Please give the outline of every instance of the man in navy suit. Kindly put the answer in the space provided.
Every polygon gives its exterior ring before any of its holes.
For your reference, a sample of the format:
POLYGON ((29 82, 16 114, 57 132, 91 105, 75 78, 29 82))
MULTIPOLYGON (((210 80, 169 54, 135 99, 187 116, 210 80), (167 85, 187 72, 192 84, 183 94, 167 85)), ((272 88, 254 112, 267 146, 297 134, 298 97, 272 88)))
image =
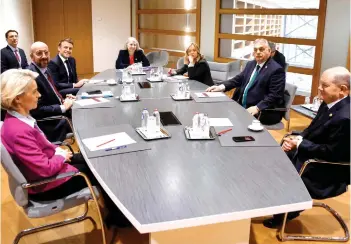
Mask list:
POLYGON ((262 123, 268 125, 279 123, 282 119, 283 113, 279 111, 270 111, 265 109, 284 108, 284 92, 286 80, 284 69, 270 57, 271 51, 267 40, 263 39, 257 39, 254 43, 254 54, 255 60, 248 62, 244 70, 240 74, 218 86, 209 87, 206 91, 209 92, 216 92, 227 91, 236 88, 235 92, 232 99, 236 101, 245 108, 252 115, 259 118, 262 123))
POLYGON ((27 61, 26 56, 23 50, 17 47, 18 43, 18 32, 15 30, 8 30, 5 34, 6 40, 8 44, 5 48, 1 49, 1 73, 5 72, 6 70, 16 68, 14 69, 20 68, 24 69, 28 66, 28 62, 27 61))
MULTIPOLYGON (((311 123, 300 135, 284 138, 284 142, 282 148, 287 154, 299 172, 304 162, 310 159, 318 159, 331 162, 350 162, 350 73, 345 67, 336 67, 327 70, 322 74, 319 87, 320 96, 323 101, 318 111, 316 116, 311 123)), ((317 199, 322 199, 337 196, 345 192, 347 187, 350 183, 350 168, 345 168, 345 166, 331 165, 315 165, 311 164, 305 170, 302 178, 312 198, 317 199)), ((271 228, 277 227, 281 224, 283 215, 276 215, 271 219, 264 220, 264 226, 271 228)), ((298 212, 288 213, 288 221, 298 216, 298 212)))
MULTIPOLYGON (((48 117, 61 115, 70 117, 71 108, 75 99, 72 95, 68 96, 64 99, 57 89, 56 89, 52 74, 48 68, 49 57, 50 55, 48 47, 44 42, 34 42, 31 47, 31 55, 32 62, 27 68, 40 74, 36 79, 38 90, 41 95, 39 99, 37 109, 31 110, 31 114, 35 119, 39 119, 48 117)), ((42 123, 38 122, 38 126, 42 129, 50 141, 62 141, 70 130, 70 128, 66 120, 62 119, 63 120, 46 121, 42 123)))
POLYGON ((48 66, 51 72, 52 72, 53 78, 56 83, 56 87, 57 87, 62 96, 66 97, 67 93, 68 94, 76 95, 80 87, 82 87, 87 79, 83 79, 78 82, 76 67, 76 63, 75 58, 71 57, 73 48, 73 42, 71 38, 67 38, 60 41, 58 47, 58 54, 49 62, 48 66))

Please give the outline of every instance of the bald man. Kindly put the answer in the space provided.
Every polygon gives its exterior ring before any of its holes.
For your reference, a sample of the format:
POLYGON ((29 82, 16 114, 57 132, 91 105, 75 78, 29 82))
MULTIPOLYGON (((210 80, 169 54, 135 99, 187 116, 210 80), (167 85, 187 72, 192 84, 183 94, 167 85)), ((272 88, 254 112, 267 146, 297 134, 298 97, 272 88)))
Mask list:
MULTIPOLYGON (((336 67, 327 70, 322 74, 319 87, 320 97, 323 101, 318 111, 316 116, 308 127, 300 135, 293 137, 285 138, 282 148, 287 154, 299 172, 304 162, 310 159, 318 159, 333 162, 350 162, 350 73, 345 67, 336 67)), ((346 187, 350 184, 350 169, 332 165, 315 165, 311 164, 305 171, 302 178, 312 198, 317 199, 322 199, 339 195, 346 191, 346 187)), ((264 226, 271 228, 281 225, 282 215, 277 215, 272 219, 264 220, 264 226)), ((299 213, 289 213, 288 220, 297 217, 299 213)))
MULTIPOLYGON (((68 95, 65 100, 55 87, 55 83, 51 73, 47 66, 50 58, 50 53, 47 45, 42 42, 34 42, 31 47, 31 51, 30 55, 32 62, 27 68, 40 74, 36 80, 39 92, 41 96, 38 102, 38 107, 34 110, 31 111, 31 115, 36 119, 54 116, 63 115, 70 118, 70 111, 75 97, 68 95)), ((44 132, 50 141, 62 140, 69 131, 67 123, 63 120, 58 123, 54 121, 52 122, 38 123, 39 126, 44 132)))

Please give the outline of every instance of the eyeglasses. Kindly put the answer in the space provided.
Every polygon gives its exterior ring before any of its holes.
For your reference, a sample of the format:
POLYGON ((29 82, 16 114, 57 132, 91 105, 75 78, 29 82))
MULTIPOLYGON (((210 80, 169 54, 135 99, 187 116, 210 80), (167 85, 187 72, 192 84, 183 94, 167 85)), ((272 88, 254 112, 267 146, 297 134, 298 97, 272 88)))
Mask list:
POLYGON ((259 52, 257 51, 263 52, 267 49, 263 47, 259 47, 261 48, 254 48, 254 52, 259 52))
POLYGON ((50 52, 48 51, 39 50, 34 53, 34 54, 39 57, 42 57, 45 53, 45 56, 49 56, 50 52))

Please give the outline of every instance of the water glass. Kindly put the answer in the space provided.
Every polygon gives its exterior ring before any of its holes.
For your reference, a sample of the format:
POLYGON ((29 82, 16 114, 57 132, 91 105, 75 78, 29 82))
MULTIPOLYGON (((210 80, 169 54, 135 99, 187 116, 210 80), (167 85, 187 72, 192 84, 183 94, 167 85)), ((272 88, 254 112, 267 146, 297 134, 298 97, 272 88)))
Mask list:
POLYGON ((320 98, 317 96, 313 98, 313 110, 317 111, 319 109, 321 102, 320 98))
POLYGON ((156 118, 153 116, 149 116, 147 124, 147 134, 151 135, 155 135, 153 134, 157 133, 156 118))

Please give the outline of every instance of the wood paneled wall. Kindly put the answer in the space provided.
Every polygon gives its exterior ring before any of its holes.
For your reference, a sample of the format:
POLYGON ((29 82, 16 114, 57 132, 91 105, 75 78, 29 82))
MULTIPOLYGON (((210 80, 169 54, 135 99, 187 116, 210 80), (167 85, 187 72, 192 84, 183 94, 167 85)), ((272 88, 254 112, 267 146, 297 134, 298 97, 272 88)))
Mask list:
POLYGON ((34 35, 35 41, 42 41, 48 44, 52 59, 57 53, 57 47, 60 40, 68 37, 72 38, 74 42, 74 47, 72 56, 76 58, 78 75, 89 74, 93 73, 93 54, 92 31, 92 19, 91 0, 32 0, 33 10, 34 35))

